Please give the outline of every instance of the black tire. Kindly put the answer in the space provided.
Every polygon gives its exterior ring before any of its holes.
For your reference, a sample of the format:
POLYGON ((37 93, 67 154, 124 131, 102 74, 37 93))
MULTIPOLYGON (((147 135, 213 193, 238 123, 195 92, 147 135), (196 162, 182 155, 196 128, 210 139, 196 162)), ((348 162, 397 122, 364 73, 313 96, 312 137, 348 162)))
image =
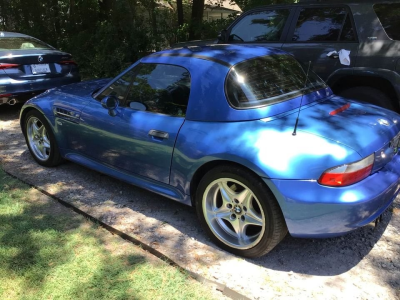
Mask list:
MULTIPOLYGON (((196 202, 196 210, 202 226, 215 244, 224 249, 234 254, 250 258, 259 257, 266 254, 270 251, 284 238, 287 233, 287 227, 282 213, 278 203, 273 194, 261 179, 250 171, 240 167, 225 165, 227 166, 219 166, 207 172, 201 180, 197 189, 195 198, 196 202), (260 229, 258 234, 253 243, 248 245, 243 246, 243 244, 236 246, 229 245, 229 234, 230 230, 229 226, 225 226, 228 222, 222 218, 218 221, 214 221, 219 218, 209 219, 209 222, 214 225, 208 225, 203 207, 206 207, 210 201, 210 195, 215 195, 211 198, 216 199, 223 196, 220 189, 211 190, 219 180, 224 180, 228 179, 233 180, 231 187, 235 186, 234 194, 239 185, 239 192, 235 195, 239 195, 241 190, 240 186, 245 187, 252 192, 251 201, 256 201, 252 209, 256 206, 260 212, 260 217, 263 213, 264 219, 264 230, 261 230, 261 226, 254 228, 260 229), (218 192, 221 193, 221 196, 217 196, 218 192), (217 227, 217 233, 213 233, 217 227), (226 235, 228 239, 221 237, 226 235), (257 207, 259 203, 262 207, 257 207), (239 248, 248 246, 248 248, 239 248)), ((242 206, 242 210, 237 217, 237 221, 247 221, 247 214, 251 211, 242 206)), ((247 232, 252 225, 242 225, 247 239, 251 234, 247 232)), ((232 214, 232 209, 228 208, 231 212, 227 213, 232 214)), ((233 209, 233 213, 238 212, 233 209)), ((245 240, 250 242, 250 239, 245 240)))
POLYGON ((32 156, 38 164, 47 167, 53 167, 59 165, 63 160, 60 154, 53 131, 43 114, 36 110, 31 110, 25 115, 23 122, 23 131, 27 145, 32 156), (38 150, 34 149, 35 143, 29 138, 30 130, 27 126, 31 126, 32 122, 36 122, 40 128, 44 127, 45 131, 46 140, 50 145, 49 149, 45 147, 44 151, 45 153, 44 157, 41 157, 37 154, 38 150))
POLYGON ((364 86, 360 86, 346 89, 338 93, 338 95, 347 98, 365 102, 369 103, 391 110, 395 111, 396 108, 389 96, 380 90, 375 88, 364 86))

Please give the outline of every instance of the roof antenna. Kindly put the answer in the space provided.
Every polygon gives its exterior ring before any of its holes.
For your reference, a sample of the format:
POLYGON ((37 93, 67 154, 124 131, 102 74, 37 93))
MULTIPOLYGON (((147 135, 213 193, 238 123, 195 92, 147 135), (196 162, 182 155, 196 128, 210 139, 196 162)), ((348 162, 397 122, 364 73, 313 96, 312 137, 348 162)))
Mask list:
MULTIPOLYGON (((291 134, 294 136, 296 136, 300 113, 302 105, 303 98, 304 96, 304 91, 301 98, 301 100, 300 104, 296 121, 293 133, 291 134)), ((311 61, 309 61, 308 67, 306 75, 306 81, 305 79, 304 89, 306 88, 309 74, 310 67, 311 65, 311 61)))

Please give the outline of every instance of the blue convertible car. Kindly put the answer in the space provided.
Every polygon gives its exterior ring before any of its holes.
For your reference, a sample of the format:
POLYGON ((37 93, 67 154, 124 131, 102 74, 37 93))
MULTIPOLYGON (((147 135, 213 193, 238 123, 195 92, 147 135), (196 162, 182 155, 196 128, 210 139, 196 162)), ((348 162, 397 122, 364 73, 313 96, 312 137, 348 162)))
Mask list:
POLYGON ((400 125, 400 116, 391 111, 335 96, 320 78, 301 67, 293 57, 281 51, 256 46, 210 45, 167 50, 152 54, 140 60, 114 79, 89 81, 49 90, 27 102, 21 111, 20 122, 30 151, 37 162, 44 166, 54 166, 67 159, 183 203, 195 206, 200 220, 206 231, 219 246, 241 256, 256 257, 265 254, 280 242, 287 232, 296 237, 329 237, 344 234, 368 223, 379 217, 392 202, 398 193, 400 185, 400 157, 398 153, 400 125))

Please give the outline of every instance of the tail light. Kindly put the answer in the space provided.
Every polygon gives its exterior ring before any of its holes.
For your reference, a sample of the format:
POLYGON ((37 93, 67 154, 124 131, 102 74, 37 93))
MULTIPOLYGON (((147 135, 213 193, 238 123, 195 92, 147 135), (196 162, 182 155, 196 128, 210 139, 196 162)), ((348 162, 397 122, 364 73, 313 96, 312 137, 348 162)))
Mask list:
POLYGON ((371 155, 359 161, 350 164, 346 164, 329 169, 324 172, 319 179, 318 182, 322 185, 338 187, 343 186, 347 186, 353 184, 362 180, 370 175, 372 170, 375 157, 373 153, 371 155))
POLYGON ((4 69, 17 68, 19 67, 19 64, 14 64, 4 63, 0 63, 0 70, 4 69))
POLYGON ((64 65, 77 65, 77 63, 75 61, 71 60, 63 60, 65 61, 60 61, 59 64, 64 65))

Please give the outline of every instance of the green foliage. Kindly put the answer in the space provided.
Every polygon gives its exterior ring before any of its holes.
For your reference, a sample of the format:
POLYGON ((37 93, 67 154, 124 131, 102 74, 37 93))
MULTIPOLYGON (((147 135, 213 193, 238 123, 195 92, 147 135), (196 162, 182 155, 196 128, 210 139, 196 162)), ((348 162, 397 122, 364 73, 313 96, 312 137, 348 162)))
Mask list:
POLYGON ((236 2, 237 4, 243 11, 248 10, 255 7, 269 5, 277 4, 294 3, 299 2, 296 0, 237 0, 233 2, 236 2))
MULTIPOLYGON (((96 77, 112 77, 141 57, 151 52, 160 50, 177 42, 188 41, 191 16, 191 1, 183 0, 183 8, 185 24, 178 27, 177 14, 173 0, 164 1, 162 5, 158 0, 15 0, 0 0, 0 30, 18 32, 31 35, 46 42, 55 47, 65 51, 71 53, 80 66, 82 77, 86 79, 96 77)), ((225 28, 230 24, 234 17, 222 20, 205 21, 193 26, 197 36, 203 39, 215 39, 219 31, 225 28)), ((237 3, 243 8, 248 8, 255 5, 268 4, 274 1, 248 0, 238 0, 237 3)), ((281 2, 294 2, 289 0, 277 0, 281 2)))

